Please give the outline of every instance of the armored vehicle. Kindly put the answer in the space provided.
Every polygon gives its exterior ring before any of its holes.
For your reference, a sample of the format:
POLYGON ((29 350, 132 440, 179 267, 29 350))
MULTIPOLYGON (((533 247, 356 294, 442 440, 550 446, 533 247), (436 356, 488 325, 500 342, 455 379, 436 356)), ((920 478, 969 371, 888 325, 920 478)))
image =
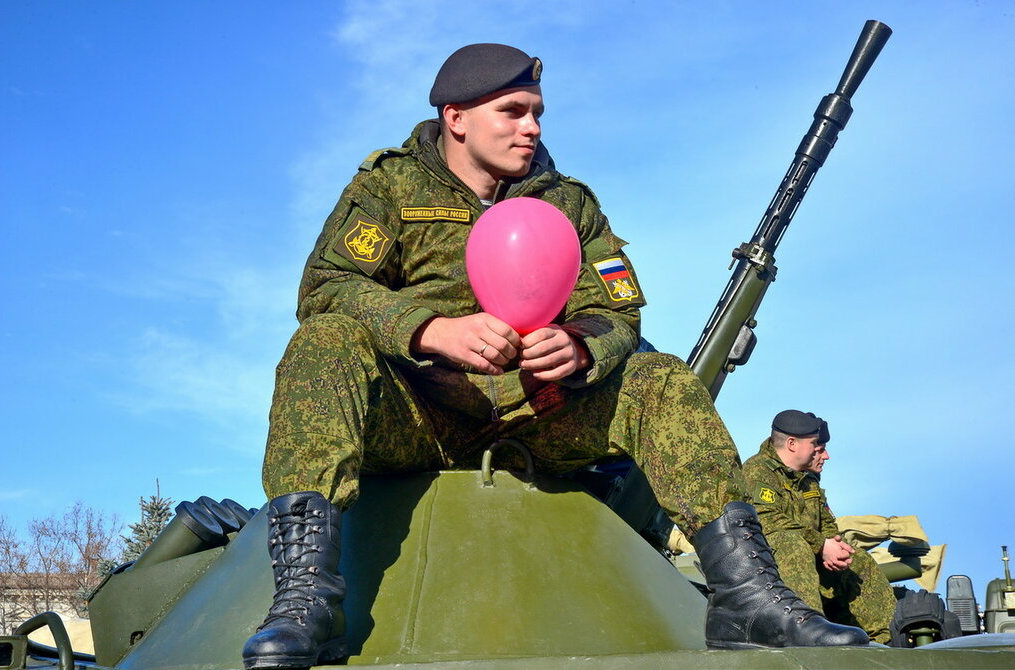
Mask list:
MULTIPOLYGON (((984 621, 991 632, 983 635, 968 581, 956 577, 947 602, 959 617, 962 635, 946 640, 940 624, 910 615, 905 632, 919 648, 802 648, 706 651, 703 622, 708 598, 691 561, 678 570, 660 549, 667 526, 638 469, 593 468, 560 478, 536 474, 525 446, 505 439, 489 447, 480 470, 362 478, 360 500, 344 514, 341 569, 350 588, 345 603, 349 665, 409 668, 559 668, 579 662, 587 668, 1015 668, 1015 596, 1010 580, 991 582, 984 621), (518 474, 495 469, 506 451, 520 456, 526 467, 518 474)), ((40 614, 0 641, 0 670, 32 668, 144 670, 224 670, 241 667, 241 647, 261 621, 272 600, 272 574, 265 543, 267 524, 265 512, 203 498, 180 505, 172 522, 137 561, 119 568, 102 583, 89 601, 95 655, 74 652, 57 615, 40 614), (48 625, 57 644, 53 649, 28 641, 27 634, 48 625)), ((891 32, 873 20, 865 28, 835 92, 824 97, 788 171, 753 238, 733 251, 736 270, 688 361, 715 397, 728 374, 747 360, 755 345, 754 318, 763 294, 775 276, 774 251, 803 196, 851 113, 850 99, 891 32)))

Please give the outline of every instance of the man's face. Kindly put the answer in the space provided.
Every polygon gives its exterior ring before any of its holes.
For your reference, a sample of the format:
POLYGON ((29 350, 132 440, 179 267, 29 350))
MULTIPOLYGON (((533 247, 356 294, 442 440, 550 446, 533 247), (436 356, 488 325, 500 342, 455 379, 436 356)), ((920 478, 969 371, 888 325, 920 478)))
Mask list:
POLYGON ((810 465, 813 461, 818 448, 817 440, 819 436, 815 435, 808 437, 795 437, 791 436, 787 438, 787 447, 786 454, 783 460, 788 467, 799 472, 808 470, 810 465))
POLYGON ((811 461, 806 469, 812 473, 819 474, 822 472, 824 464, 830 457, 825 444, 817 444, 811 461))
POLYGON ((460 129, 465 149, 474 167, 484 171, 496 180, 506 177, 519 177, 527 174, 540 139, 541 132, 539 119, 544 109, 540 86, 500 90, 462 108, 460 129))

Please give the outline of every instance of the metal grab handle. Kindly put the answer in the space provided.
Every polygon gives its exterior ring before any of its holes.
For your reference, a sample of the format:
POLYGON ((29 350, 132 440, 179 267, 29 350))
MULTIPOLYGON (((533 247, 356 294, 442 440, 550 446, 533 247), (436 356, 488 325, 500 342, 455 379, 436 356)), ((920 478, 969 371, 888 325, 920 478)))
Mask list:
POLYGON ((483 487, 494 487, 493 479, 492 460, 495 452, 506 446, 514 448, 523 458, 525 462, 525 474, 524 481, 532 482, 534 478, 534 467, 532 455, 528 447, 518 440, 511 438, 505 438, 495 442, 483 452, 481 470, 483 487))
MULTIPOLYGON (((73 652, 68 634, 61 618, 56 613, 49 611, 34 616, 17 627, 13 634, 28 636, 28 634, 45 626, 49 627, 56 644, 60 670, 74 670, 73 652)), ((48 649, 45 645, 30 642, 30 647, 35 646, 48 649)))

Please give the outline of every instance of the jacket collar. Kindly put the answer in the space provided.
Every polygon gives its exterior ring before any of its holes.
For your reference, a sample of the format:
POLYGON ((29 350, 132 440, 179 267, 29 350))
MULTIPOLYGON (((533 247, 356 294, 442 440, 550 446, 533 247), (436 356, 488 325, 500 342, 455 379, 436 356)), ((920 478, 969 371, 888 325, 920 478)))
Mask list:
POLYGON ((766 465, 774 471, 782 474, 794 482, 798 482, 812 473, 805 471, 797 471, 790 468, 783 463, 770 439, 772 438, 766 438, 762 443, 759 449, 759 454, 764 458, 766 465))

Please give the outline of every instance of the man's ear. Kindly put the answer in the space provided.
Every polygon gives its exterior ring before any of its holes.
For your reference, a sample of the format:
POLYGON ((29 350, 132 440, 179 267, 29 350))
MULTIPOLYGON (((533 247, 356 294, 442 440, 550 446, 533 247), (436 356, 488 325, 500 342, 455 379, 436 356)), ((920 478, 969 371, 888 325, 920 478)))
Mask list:
POLYGON ((461 106, 453 104, 447 104, 442 109, 441 115, 445 126, 451 133, 458 137, 462 137, 465 133, 464 116, 464 110, 461 106))
POLYGON ((797 438, 793 436, 787 436, 785 444, 785 448, 789 451, 793 453, 797 452, 797 438))

